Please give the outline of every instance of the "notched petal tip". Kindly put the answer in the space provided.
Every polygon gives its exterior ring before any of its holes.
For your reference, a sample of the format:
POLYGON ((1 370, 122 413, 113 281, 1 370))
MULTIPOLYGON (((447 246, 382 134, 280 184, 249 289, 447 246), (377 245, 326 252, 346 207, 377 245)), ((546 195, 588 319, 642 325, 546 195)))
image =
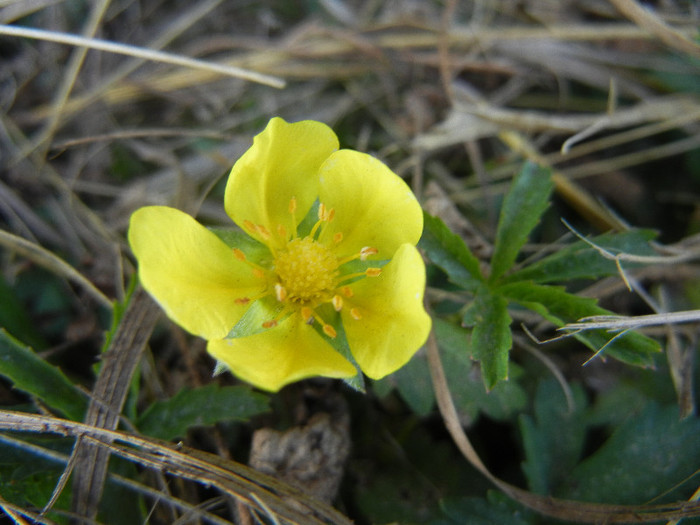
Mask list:
POLYGON ((263 227, 268 231, 277 232, 280 226, 287 232, 295 231, 294 217, 299 221, 304 217, 318 196, 318 170, 323 163, 338 147, 338 140, 331 128, 320 122, 307 120, 289 124, 279 117, 272 118, 266 128, 254 138, 253 144, 233 166, 225 189, 225 210, 235 223, 243 228, 245 220, 263 227), (290 202, 294 202, 294 213, 290 212, 290 202))

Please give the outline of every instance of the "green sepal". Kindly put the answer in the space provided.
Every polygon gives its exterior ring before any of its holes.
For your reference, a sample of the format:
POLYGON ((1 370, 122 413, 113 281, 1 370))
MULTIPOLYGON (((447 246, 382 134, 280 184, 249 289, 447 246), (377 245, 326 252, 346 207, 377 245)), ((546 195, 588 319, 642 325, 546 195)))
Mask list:
POLYGON ((275 320, 280 323, 290 315, 290 311, 280 316, 283 310, 283 305, 273 297, 269 296, 257 300, 252 303, 226 337, 228 339, 245 337, 261 333, 269 328, 263 327, 263 323, 275 320))

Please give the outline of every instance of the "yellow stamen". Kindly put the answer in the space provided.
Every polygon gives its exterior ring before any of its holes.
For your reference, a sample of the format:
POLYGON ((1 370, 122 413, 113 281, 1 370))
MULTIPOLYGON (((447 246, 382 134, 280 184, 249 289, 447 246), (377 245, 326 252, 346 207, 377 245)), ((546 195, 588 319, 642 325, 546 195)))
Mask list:
POLYGON ((276 283, 274 287, 275 291, 275 294, 278 301, 283 302, 287 297, 287 292, 285 288, 279 283, 276 283))
POLYGON ((267 321, 266 321, 262 323, 263 328, 270 328, 274 327, 278 325, 278 321, 275 319, 267 321))
POLYGON ((341 288, 341 290, 343 294, 346 298, 351 298, 354 294, 354 293, 350 287, 346 285, 341 288))
POLYGON ((250 303, 251 299, 248 297, 239 297, 241 298, 236 298, 234 301, 234 303, 240 305, 244 305, 250 303))
POLYGON ((368 256, 374 255, 378 253, 378 249, 373 247, 363 247, 360 251, 360 260, 363 261, 367 260, 368 256))
POLYGON ((279 236, 283 241, 287 241, 288 240, 288 236, 286 228, 282 224, 278 224, 277 227, 277 232, 279 236))
POLYGON ((381 268, 369 268, 364 272, 366 276, 372 277, 376 277, 380 275, 382 271, 381 268))
POLYGON ((337 294, 333 296, 332 301, 333 306, 336 311, 341 311, 343 306, 343 300, 341 296, 337 294))
POLYGON ((328 336, 331 338, 336 338, 337 334, 336 330, 331 326, 327 324, 323 324, 323 332, 328 336))
POLYGON ((351 308, 350 310, 350 314, 353 319, 358 320, 362 319, 362 316, 358 308, 351 308))
POLYGON ((310 324, 313 320, 314 318, 314 314, 312 309, 308 307, 302 307, 301 310, 301 315, 305 322, 310 324))
POLYGON ((334 234, 333 239, 334 243, 338 244, 339 243, 342 241, 343 237, 343 236, 342 232, 338 232, 334 234))
POLYGON ((241 261, 245 261, 247 260, 245 255, 241 250, 237 248, 233 248, 232 250, 234 255, 237 259, 241 261))

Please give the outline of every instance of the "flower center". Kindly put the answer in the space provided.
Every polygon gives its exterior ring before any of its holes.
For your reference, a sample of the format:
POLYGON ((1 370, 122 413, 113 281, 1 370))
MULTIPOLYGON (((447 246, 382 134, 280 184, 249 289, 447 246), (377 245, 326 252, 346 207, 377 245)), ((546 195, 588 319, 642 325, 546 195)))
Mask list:
MULTIPOLYGON (((359 321, 363 316, 362 309, 353 304, 353 293, 350 284, 355 280, 367 277, 378 277, 381 273, 381 267, 367 267, 362 271, 341 274, 340 267, 353 260, 365 261, 379 251, 373 247, 364 247, 359 252, 346 255, 337 253, 344 234, 337 232, 324 242, 317 240, 323 237, 323 229, 334 219, 335 211, 320 203, 318 210, 318 220, 306 237, 298 237, 296 228, 290 235, 283 225, 278 225, 275 231, 271 232, 264 226, 247 221, 243 222, 244 229, 251 235, 267 245, 274 257, 272 267, 265 268, 247 260, 246 255, 238 248, 233 249, 235 257, 251 266, 253 274, 263 282, 263 289, 258 295, 235 298, 235 303, 244 305, 273 294, 282 307, 277 316, 262 323, 264 328, 270 328, 278 325, 278 320, 291 313, 298 312, 306 323, 318 322, 327 336, 334 338, 337 334, 335 329, 323 320, 316 308, 328 302, 337 313, 346 308, 351 318, 359 321)), ((289 205, 292 222, 296 224, 296 199, 292 198, 289 205)))
POLYGON ((338 259, 328 248, 308 237, 292 239, 287 245, 284 251, 279 252, 275 258, 274 265, 274 270, 279 278, 279 283, 286 293, 285 300, 302 305, 327 300, 331 296, 337 278, 338 259))

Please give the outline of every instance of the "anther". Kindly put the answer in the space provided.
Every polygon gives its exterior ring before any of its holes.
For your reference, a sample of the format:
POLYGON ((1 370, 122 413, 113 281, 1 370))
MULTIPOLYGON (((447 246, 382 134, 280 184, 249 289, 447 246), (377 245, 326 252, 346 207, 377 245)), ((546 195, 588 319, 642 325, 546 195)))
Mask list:
POLYGON ((318 214, 318 220, 321 221, 325 221, 326 219, 326 207, 324 203, 319 203, 318 214))
POLYGON ((271 328, 277 326, 278 322, 278 321, 274 319, 272 320, 266 321, 262 323, 263 328, 271 328))
POLYGON ((342 241, 343 237, 343 236, 342 232, 338 232, 334 234, 333 239, 334 243, 338 244, 339 243, 342 241))
POLYGON ((374 255, 378 253, 378 249, 373 247, 363 247, 360 251, 360 260, 363 261, 367 260, 368 256, 374 255))
POLYGON ((358 320, 362 319, 362 316, 358 308, 351 308, 350 310, 350 314, 353 319, 358 320))
POLYGON ((296 212, 297 206, 297 202, 296 197, 293 196, 290 200, 289 205, 289 212, 290 214, 294 214, 296 212))
POLYGON ((289 240, 288 239, 288 236, 286 228, 282 224, 278 224, 277 227, 277 232, 280 238, 281 238, 285 241, 289 240))
POLYGON ((313 310, 309 307, 305 307, 307 306, 301 308, 301 315, 305 322, 309 324, 313 321, 314 317, 313 310))
POLYGON ((287 292, 285 288, 279 283, 276 283, 274 287, 276 297, 279 302, 284 302, 287 297, 287 292))
POLYGON ((351 298, 354 294, 352 290, 349 286, 343 286, 341 289, 341 290, 343 294, 346 298, 351 298))
POLYGON ((246 261, 246 257, 243 251, 237 248, 233 248, 232 250, 234 255, 238 260, 242 261, 246 261))
POLYGON ((263 239, 268 240, 270 239, 270 234, 268 230, 262 225, 256 225, 256 229, 257 231, 263 239))
POLYGON ((334 308, 338 312, 342 310, 343 304, 343 300, 341 296, 339 295, 334 295, 332 299, 332 304, 334 308))
POLYGON ((256 267, 252 269, 252 271, 253 275, 258 278, 265 278, 265 272, 261 269, 256 267))
POLYGON ((241 298, 236 298, 234 301, 234 303, 240 305, 245 305, 247 304, 252 300, 248 297, 239 297, 241 298))
POLYGON ((331 338, 336 338, 337 334, 336 330, 331 326, 327 324, 323 324, 323 332, 328 336, 331 338))
POLYGON ((371 277, 375 277, 380 275, 382 271, 381 268, 367 268, 365 271, 365 275, 371 277))

